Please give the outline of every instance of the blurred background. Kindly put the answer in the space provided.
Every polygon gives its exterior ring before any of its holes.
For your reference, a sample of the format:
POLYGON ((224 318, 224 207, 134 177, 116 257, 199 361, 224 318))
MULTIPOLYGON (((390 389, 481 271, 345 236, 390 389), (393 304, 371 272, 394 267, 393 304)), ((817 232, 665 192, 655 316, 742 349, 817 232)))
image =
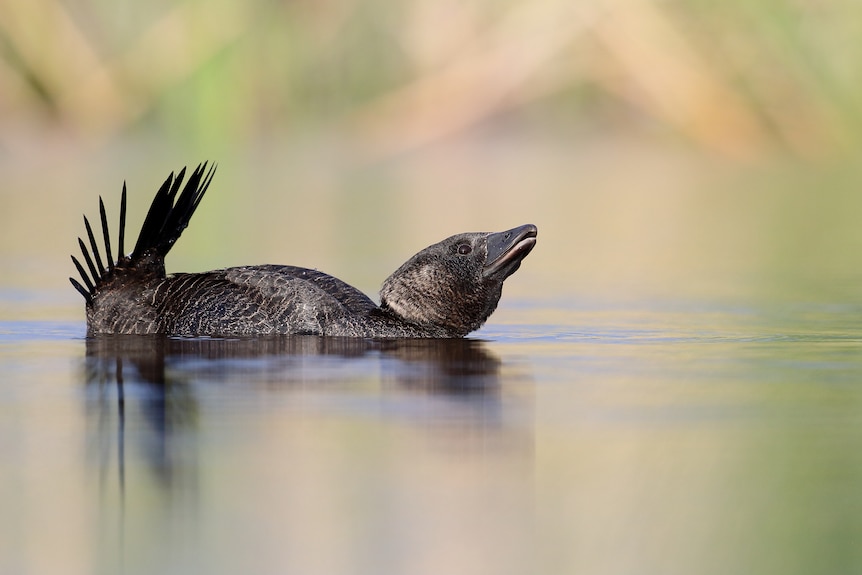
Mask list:
POLYGON ((130 183, 130 228, 137 227, 154 190, 171 170, 208 159, 221 165, 211 195, 169 263, 170 269, 196 270, 242 263, 280 262, 324 268, 373 294, 384 277, 413 252, 450 234, 468 230, 499 230, 529 221, 540 227, 540 247, 520 273, 533 276, 508 288, 535 296, 601 295, 678 297, 857 298, 860 196, 862 127, 861 5, 849 1, 759 0, 755 2, 495 0, 336 0, 277 2, 223 0, 143 3, 90 0, 40 0, 0 5, 0 253, 22 286, 60 285, 73 270, 66 256, 83 230, 77 212, 94 213, 99 194, 115 218, 121 181, 130 183))
POLYGON ((782 151, 807 160, 840 156, 857 149, 860 140, 858 18, 861 9, 855 3, 776 0, 725 3, 635 0, 566 2, 554 0, 527 2, 494 0, 442 1, 341 0, 280 2, 155 2, 43 1, 5 3, 2 11, 2 114, 4 148, 16 148, 18 139, 53 134, 90 143, 146 136, 213 151, 247 147, 253 143, 318 134, 337 134, 376 154, 395 154, 492 125, 586 139, 590 131, 620 134, 638 133, 679 141, 729 158, 753 160, 782 151))
MULTIPOLYGON (((152 0, 0 0, 0 381, 0 572, 21 573, 172 573, 249 571, 259 573, 796 573, 860 571, 862 451, 859 333, 862 314, 862 2, 847 0, 152 0), (168 271, 196 271, 243 264, 284 263, 323 269, 374 296, 384 278, 416 251, 454 233, 538 225, 538 245, 507 284, 499 308, 477 336, 478 358, 371 351, 226 358, 179 353, 157 356, 157 385, 128 363, 125 385, 85 362, 83 301, 68 283, 84 213, 97 219, 99 195, 115 223, 123 181, 129 185, 128 247, 157 188, 171 171, 206 160, 219 163, 218 173, 191 226, 168 257, 168 271), (441 370, 470 375, 473 368, 485 383, 462 392, 439 388, 441 370), (428 389, 398 383, 427 372, 428 389)), ((120 361, 108 355, 95 364, 110 372, 120 361)))

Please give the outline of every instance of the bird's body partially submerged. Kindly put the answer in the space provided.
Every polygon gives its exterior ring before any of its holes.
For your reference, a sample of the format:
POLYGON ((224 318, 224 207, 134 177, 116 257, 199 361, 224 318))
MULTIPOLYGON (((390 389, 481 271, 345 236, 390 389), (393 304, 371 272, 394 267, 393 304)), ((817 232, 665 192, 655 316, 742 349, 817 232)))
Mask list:
POLYGON ((121 207, 118 258, 113 262, 104 206, 100 199, 100 213, 108 267, 102 264, 98 246, 89 223, 85 220, 92 256, 83 241, 78 240, 88 268, 72 257, 85 285, 69 278, 86 300, 88 335, 111 333, 199 336, 245 336, 279 334, 316 334, 325 336, 435 338, 462 337, 480 327, 495 309, 501 295, 503 281, 516 270, 535 244, 536 228, 530 224, 501 233, 470 233, 453 236, 414 255, 382 284, 380 306, 358 290, 327 274, 299 267, 272 265, 235 267, 202 273, 165 275, 164 258, 190 220, 212 178, 214 170, 202 165, 193 172, 180 195, 185 169, 175 178, 172 173, 157 193, 131 255, 123 256, 126 196, 124 185, 121 207))

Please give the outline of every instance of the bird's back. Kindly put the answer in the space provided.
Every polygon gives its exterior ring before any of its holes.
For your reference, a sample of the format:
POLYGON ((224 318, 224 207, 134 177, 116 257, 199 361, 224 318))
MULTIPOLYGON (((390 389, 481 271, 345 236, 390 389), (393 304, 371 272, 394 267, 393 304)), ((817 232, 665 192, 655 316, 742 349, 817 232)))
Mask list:
POLYGON ((355 331, 377 307, 373 301, 357 289, 338 279, 318 271, 292 266, 265 265, 236 267, 202 273, 173 274, 160 280, 123 291, 118 285, 106 291, 104 297, 96 296, 89 324, 91 333, 164 333, 178 335, 234 336, 280 334, 352 335, 348 331, 355 331), (122 317, 136 318, 135 322, 123 322, 122 317))

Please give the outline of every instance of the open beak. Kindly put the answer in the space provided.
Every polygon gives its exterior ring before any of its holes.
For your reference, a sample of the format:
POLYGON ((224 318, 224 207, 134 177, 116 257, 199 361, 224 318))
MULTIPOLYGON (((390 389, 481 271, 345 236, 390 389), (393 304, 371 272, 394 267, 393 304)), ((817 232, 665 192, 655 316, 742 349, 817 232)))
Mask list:
POLYGON ((527 224, 507 231, 489 234, 487 238, 487 254, 483 272, 484 277, 500 276, 502 281, 518 269, 522 260, 527 256, 536 244, 537 227, 531 224, 527 224))

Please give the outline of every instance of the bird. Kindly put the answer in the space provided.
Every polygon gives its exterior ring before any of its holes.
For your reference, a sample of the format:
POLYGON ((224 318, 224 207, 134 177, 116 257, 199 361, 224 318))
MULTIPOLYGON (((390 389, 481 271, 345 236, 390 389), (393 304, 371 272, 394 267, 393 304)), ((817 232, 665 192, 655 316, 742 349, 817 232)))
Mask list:
POLYGON ((187 226, 209 187, 217 168, 200 163, 186 179, 186 168, 170 174, 156 193, 130 255, 124 254, 127 189, 125 182, 121 194, 117 252, 114 260, 104 201, 98 197, 105 261, 89 220, 83 216, 89 245, 77 238, 84 263, 72 254, 72 260, 82 281, 69 277, 76 290, 84 297, 88 337, 104 334, 161 334, 170 336, 247 337, 278 335, 310 335, 367 338, 462 338, 481 327, 497 307, 505 280, 513 274, 536 245, 537 227, 529 223, 501 232, 480 232, 455 234, 416 253, 382 282, 378 304, 362 292, 339 279, 316 270, 287 265, 256 265, 232 267, 200 273, 166 273, 165 258, 187 226))

